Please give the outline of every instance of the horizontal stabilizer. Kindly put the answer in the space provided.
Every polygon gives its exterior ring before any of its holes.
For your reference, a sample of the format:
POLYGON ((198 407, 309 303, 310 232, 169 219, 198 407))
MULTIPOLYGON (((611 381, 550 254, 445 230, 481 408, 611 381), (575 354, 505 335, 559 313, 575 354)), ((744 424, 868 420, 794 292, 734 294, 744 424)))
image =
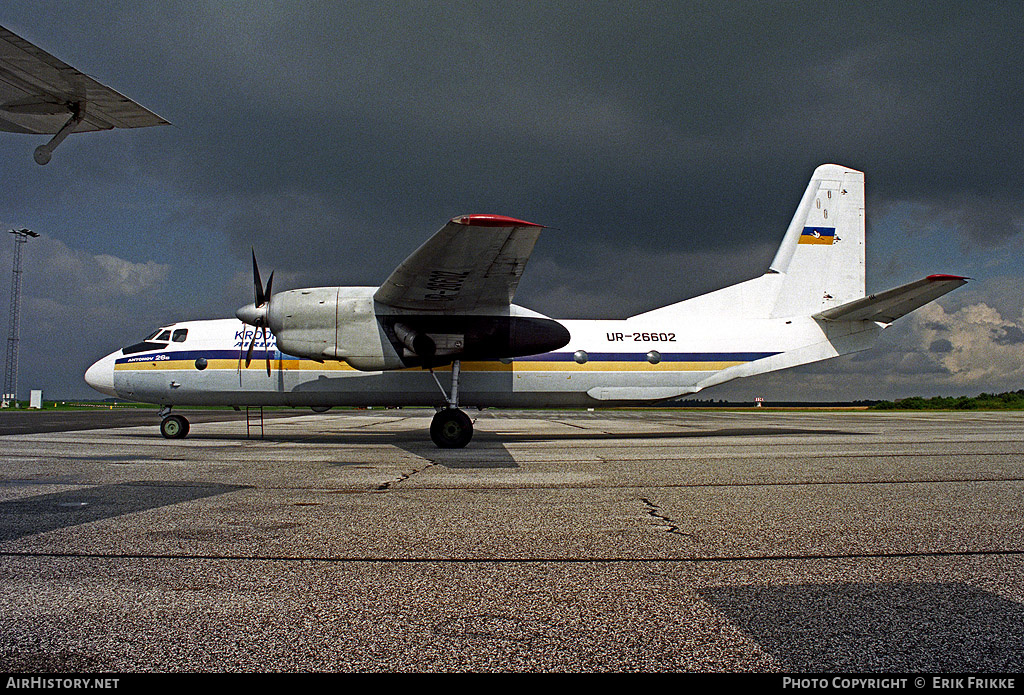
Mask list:
POLYGON ((815 314, 812 318, 830 321, 873 321, 883 323, 890 323, 903 316, 966 283, 967 278, 951 275, 932 275, 920 280, 885 291, 867 296, 815 314))

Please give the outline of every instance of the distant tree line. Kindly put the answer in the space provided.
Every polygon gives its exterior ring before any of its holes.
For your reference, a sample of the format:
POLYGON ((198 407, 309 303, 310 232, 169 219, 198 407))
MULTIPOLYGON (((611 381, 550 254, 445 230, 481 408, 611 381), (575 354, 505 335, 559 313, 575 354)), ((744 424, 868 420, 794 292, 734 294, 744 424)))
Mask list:
POLYGON ((870 407, 876 410, 1024 410, 1024 390, 995 394, 983 393, 973 397, 964 396, 954 397, 936 397, 926 398, 917 396, 891 401, 882 401, 870 407))
MULTIPOLYGON (((881 402, 876 400, 857 400, 855 401, 762 401, 761 406, 767 408, 867 408, 881 402)), ((758 406, 756 402, 746 401, 729 401, 718 399, 701 400, 697 399, 687 399, 668 402, 672 407, 689 408, 749 408, 758 406)), ((655 406, 661 407, 660 403, 655 406)))
MULTIPOLYGON (((1024 410, 1024 389, 996 394, 982 393, 976 396, 941 397, 932 397, 928 398, 917 396, 889 401, 863 400, 840 402, 784 401, 762 402, 765 408, 797 408, 801 407, 818 408, 860 408, 878 410, 1024 410)), ((718 399, 687 399, 670 402, 673 407, 690 408, 750 408, 756 404, 749 402, 735 402, 718 399)))

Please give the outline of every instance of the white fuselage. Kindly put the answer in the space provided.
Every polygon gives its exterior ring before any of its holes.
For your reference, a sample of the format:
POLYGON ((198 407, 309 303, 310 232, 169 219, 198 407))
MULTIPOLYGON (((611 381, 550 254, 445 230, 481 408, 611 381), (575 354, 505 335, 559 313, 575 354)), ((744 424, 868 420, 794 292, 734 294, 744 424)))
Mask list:
MULTIPOLYGON (((874 323, 827 325, 810 318, 748 319, 702 317, 700 321, 651 313, 622 320, 560 320, 572 336, 568 344, 557 351, 512 359, 462 362, 459 401, 463 406, 494 407, 591 406, 660 401, 692 393, 730 379, 789 367, 868 347, 880 328, 874 323)), ((125 399, 169 405, 408 406, 439 406, 445 403, 444 394, 429 370, 419 367, 381 371, 360 371, 339 360, 318 361, 281 354, 271 333, 265 346, 257 334, 251 364, 245 367, 244 353, 257 330, 235 319, 182 322, 166 328, 182 338, 180 342, 152 340, 153 349, 113 353, 94 364, 85 377, 94 388, 125 399), (266 360, 269 355, 271 369, 268 377, 266 360)), ((445 390, 450 386, 450 365, 435 369, 445 390)))

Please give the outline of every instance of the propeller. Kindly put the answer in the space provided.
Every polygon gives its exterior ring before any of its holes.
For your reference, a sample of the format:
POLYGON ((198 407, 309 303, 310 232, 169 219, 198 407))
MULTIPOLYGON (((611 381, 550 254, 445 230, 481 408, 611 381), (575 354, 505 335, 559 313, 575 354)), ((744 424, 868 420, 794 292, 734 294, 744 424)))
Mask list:
MULTIPOLYGON (((254 287, 255 300, 253 304, 238 309, 236 316, 245 323, 261 330, 264 348, 267 348, 267 332, 270 303, 272 293, 273 271, 270 275, 265 287, 262 282, 254 250, 252 250, 252 256, 254 287)), ((252 339, 246 352, 245 365, 248 369, 251 362, 253 350, 256 338, 256 331, 254 331, 252 339)), ((266 351, 266 369, 269 377, 271 373, 271 364, 269 351, 266 351)))

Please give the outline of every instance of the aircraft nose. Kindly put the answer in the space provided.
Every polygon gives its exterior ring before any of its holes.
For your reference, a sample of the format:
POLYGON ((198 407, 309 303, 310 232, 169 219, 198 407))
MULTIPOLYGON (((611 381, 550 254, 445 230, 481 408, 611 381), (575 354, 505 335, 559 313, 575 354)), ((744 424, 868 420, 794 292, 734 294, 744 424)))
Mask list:
POLYGON ((94 363, 85 373, 85 380, 90 387, 100 392, 110 396, 117 396, 114 386, 114 366, 117 353, 112 353, 94 363))

